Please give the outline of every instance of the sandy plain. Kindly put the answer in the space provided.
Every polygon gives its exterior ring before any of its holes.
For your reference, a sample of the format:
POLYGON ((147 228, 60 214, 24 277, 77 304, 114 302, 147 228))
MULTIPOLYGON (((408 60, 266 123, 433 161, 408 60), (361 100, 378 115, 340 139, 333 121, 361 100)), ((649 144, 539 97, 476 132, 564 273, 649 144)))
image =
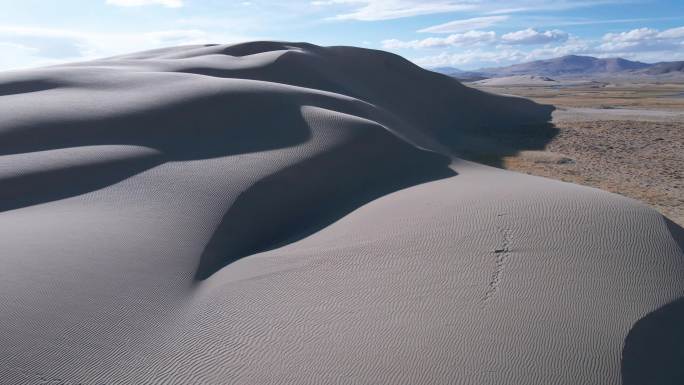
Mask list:
POLYGON ((595 187, 646 202, 680 225, 684 224, 684 83, 675 81, 657 82, 645 80, 629 81, 622 79, 600 79, 592 82, 556 81, 550 86, 526 85, 480 86, 481 82, 469 84, 492 93, 523 96, 544 104, 553 104, 556 108, 551 121, 558 133, 542 148, 534 139, 520 135, 513 138, 527 144, 528 149, 505 157, 495 165, 508 169, 595 187))

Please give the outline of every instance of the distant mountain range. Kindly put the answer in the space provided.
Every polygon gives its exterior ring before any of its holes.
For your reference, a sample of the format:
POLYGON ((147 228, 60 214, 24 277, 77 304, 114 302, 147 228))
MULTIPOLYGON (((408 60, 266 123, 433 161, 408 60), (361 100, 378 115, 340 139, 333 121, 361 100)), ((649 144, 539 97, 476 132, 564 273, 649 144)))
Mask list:
POLYGON ((437 67, 430 70, 440 73, 465 81, 474 81, 486 79, 490 77, 478 71, 467 71, 461 70, 457 68, 451 67, 437 67))
POLYGON ((684 61, 675 61, 673 62, 662 62, 656 63, 648 67, 645 72, 649 74, 656 75, 671 73, 676 72, 684 73, 684 61))
POLYGON ((473 71, 464 71, 451 67, 439 67, 432 70, 460 79, 472 81, 485 78, 524 75, 559 77, 583 77, 603 75, 640 75, 644 76, 671 75, 684 75, 684 61, 668 62, 661 62, 652 64, 618 58, 599 58, 588 56, 568 55, 551 59, 541 60, 501 67, 484 68, 473 71))

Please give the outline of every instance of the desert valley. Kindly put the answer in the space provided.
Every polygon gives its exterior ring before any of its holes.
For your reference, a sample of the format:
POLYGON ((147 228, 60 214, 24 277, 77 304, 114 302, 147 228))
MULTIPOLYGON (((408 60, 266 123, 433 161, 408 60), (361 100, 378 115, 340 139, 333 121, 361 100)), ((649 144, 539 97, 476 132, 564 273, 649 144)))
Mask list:
POLYGON ((512 155, 504 154, 503 159, 486 151, 470 156, 499 167, 596 187, 647 202, 680 225, 684 225, 684 96, 684 62, 659 63, 652 65, 620 59, 599 59, 590 57, 569 56, 500 68, 495 68, 466 72, 450 68, 435 69, 460 79, 467 85, 493 93, 515 95, 555 106, 552 122, 559 132, 542 147, 538 145, 539 141, 524 134, 503 138, 494 152, 500 151, 510 140, 526 142, 529 147, 512 155), (498 159, 494 164, 488 158, 498 159))
POLYGON ((684 385, 684 2, 672 0, 603 1, 595 0, 386 0, 278 1, 122 0, 0 1, 0 385, 684 385))
MULTIPOLYGON (((91 61, 0 74, 0 123, 2 268, 0 283, 0 376, 6 384, 226 384, 230 383, 519 384, 664 384, 681 374, 680 355, 682 302, 674 301, 684 288, 683 229, 644 203, 596 189, 482 165, 460 158, 486 154, 486 162, 564 179, 563 168, 578 167, 577 177, 591 177, 611 166, 608 156, 574 148, 589 135, 603 135, 605 116, 589 120, 590 128, 577 124, 588 116, 581 104, 564 109, 522 98, 484 92, 385 52, 349 47, 322 47, 304 43, 254 42, 232 45, 180 46, 91 61), (591 129, 575 140, 570 130, 591 129)), ((637 168, 604 178, 624 189, 624 177, 651 170, 637 168)), ((646 123, 664 133, 675 122, 655 120, 646 123)), ((667 187, 674 178, 664 174, 661 185, 667 187)))

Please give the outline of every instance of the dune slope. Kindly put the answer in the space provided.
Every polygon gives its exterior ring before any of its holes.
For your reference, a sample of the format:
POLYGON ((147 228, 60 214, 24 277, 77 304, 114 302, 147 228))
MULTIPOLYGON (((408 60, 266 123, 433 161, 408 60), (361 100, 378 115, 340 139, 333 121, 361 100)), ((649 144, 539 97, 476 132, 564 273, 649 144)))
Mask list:
POLYGON ((0 74, 0 343, 0 383, 5 384, 558 384, 642 384, 647 377, 664 384, 678 376, 680 351, 647 343, 657 338, 678 342, 684 285, 684 259, 681 229, 641 203, 602 191, 500 170, 458 159, 459 152, 488 146, 487 136, 504 135, 522 124, 548 130, 551 109, 520 98, 496 96, 462 86, 451 78, 420 69, 404 59, 384 52, 348 47, 320 47, 305 43, 255 42, 242 44, 174 47, 93 61, 0 74))

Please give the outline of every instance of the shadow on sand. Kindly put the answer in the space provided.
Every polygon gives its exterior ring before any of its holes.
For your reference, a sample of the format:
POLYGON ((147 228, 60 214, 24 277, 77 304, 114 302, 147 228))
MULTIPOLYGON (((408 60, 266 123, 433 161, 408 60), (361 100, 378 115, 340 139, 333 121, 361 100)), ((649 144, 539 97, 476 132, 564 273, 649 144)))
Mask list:
POLYGON ((195 279, 204 280, 225 266, 243 257, 277 248, 295 242, 321 230, 364 204, 396 191, 419 184, 456 175, 449 167, 451 161, 448 157, 418 149, 384 132, 377 130, 358 138, 352 143, 314 157, 284 169, 261 180, 242 193, 224 216, 201 256, 195 279))
POLYGON ((684 384, 684 296, 650 313, 635 323, 625 340, 622 355, 622 365, 621 372, 623 385, 679 385, 684 384))
MULTIPOLYGON (((466 159, 500 168, 504 167, 504 158, 514 156, 522 151, 543 150, 553 139, 559 133, 559 129, 550 123, 540 124, 521 126, 511 129, 489 128, 485 127, 477 129, 463 130, 454 135, 452 148, 455 153, 466 159)), ((549 121, 551 118, 549 113, 549 121)))
MULTIPOLYGON (((622 356, 622 363, 621 372, 623 385, 679 385, 684 384, 684 296, 650 313, 635 323, 625 339, 622 356)), ((684 252, 684 229, 671 221, 665 218, 668 229, 681 250, 684 252)))
MULTIPOLYGON (((324 228, 368 202, 404 188, 456 175, 449 167, 450 161, 448 157, 420 150, 393 137, 388 142, 385 131, 358 138, 357 143, 334 150, 281 171, 262 180, 243 193, 228 211, 202 254, 195 279, 204 280, 225 266, 243 257, 277 248, 304 238, 324 228), (274 199, 274 191, 278 191, 278 198, 274 199)), ((435 135, 440 143, 451 150, 453 155, 460 156, 467 152, 480 155, 476 160, 482 161, 482 154, 487 154, 490 165, 500 165, 504 156, 512 155, 522 150, 542 149, 559 131, 550 124, 516 126, 514 122, 502 124, 500 117, 495 117, 486 128, 468 129, 467 123, 452 130, 437 131, 435 135)), ((550 121, 553 107, 539 104, 526 100, 514 100, 529 110, 537 121, 550 121)))
POLYGON ((48 168, 44 171, 0 179, 0 212, 80 195, 106 187, 168 161, 196 160, 285 148, 305 142, 312 136, 298 109, 270 95, 256 95, 240 96, 244 106, 235 107, 237 97, 232 94, 186 102, 179 105, 133 112, 119 116, 87 120, 82 122, 75 120, 50 122, 0 134, 0 156, 41 151, 103 145, 131 145, 158 150, 159 155, 142 157, 133 155, 128 159, 121 159, 114 161, 94 161, 84 160, 82 164, 65 168, 48 168), (266 102, 274 106, 264 115, 261 109, 266 102), (249 98, 255 98, 251 104, 249 98))

